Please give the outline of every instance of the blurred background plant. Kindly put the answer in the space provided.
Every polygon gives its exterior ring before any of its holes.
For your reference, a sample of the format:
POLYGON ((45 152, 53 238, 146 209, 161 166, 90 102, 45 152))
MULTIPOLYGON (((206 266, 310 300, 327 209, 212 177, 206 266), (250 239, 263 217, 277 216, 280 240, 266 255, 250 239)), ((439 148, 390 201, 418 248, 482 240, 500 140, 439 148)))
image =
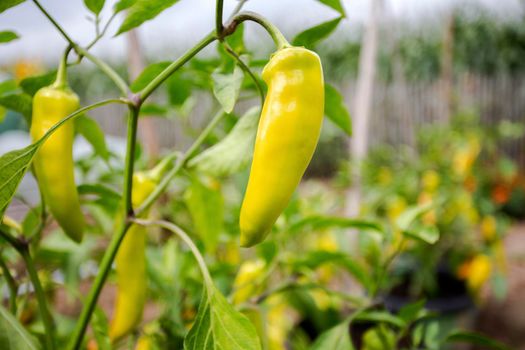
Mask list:
MULTIPOLYGON (((236 108, 225 116, 201 146, 204 151, 173 182, 154 208, 152 216, 174 222, 188 232, 204 255, 217 288, 254 323, 265 349, 446 349, 463 342, 479 348, 505 348, 499 340, 519 349, 525 345, 522 324, 508 308, 523 312, 519 288, 524 285, 523 252, 525 205, 524 71, 525 43, 525 21, 494 19, 489 10, 454 6, 435 26, 413 28, 387 19, 379 21, 379 39, 368 135, 369 152, 361 162, 351 158, 348 148, 352 127, 347 107, 354 110, 366 25, 352 41, 342 19, 352 8, 348 2, 320 2, 342 5, 338 17, 297 35, 296 41, 321 53, 328 83, 326 116, 319 146, 296 196, 278 221, 268 240, 253 250, 241 250, 238 245, 238 217, 249 164, 257 111, 249 107, 258 102, 255 85, 248 77, 240 80, 242 87, 236 108), (348 191, 355 183, 352 173, 361 168, 362 202, 357 216, 346 215, 348 191), (498 341, 460 330, 483 330, 498 341), (480 323, 487 311, 493 322, 488 326, 480 323), (321 42, 342 22, 332 38, 321 42), (518 242, 514 248, 507 242, 518 242)), ((53 304, 59 337, 66 341, 114 227, 113 222, 120 200, 125 128, 122 108, 109 106, 78 119, 76 153, 79 190, 89 218, 89 232, 81 246, 65 241, 58 227, 49 221, 35 256, 46 291, 53 304)), ((146 168, 170 149, 186 149, 220 107, 215 100, 217 76, 230 77, 238 73, 229 55, 221 48, 198 57, 166 81, 164 87, 142 109, 137 168, 146 168)), ((200 273, 189 250, 164 229, 149 229, 147 253, 148 301, 142 326, 115 346, 120 349, 179 349, 196 316, 203 287, 200 273)), ((21 57, 1 64, 3 81, 0 85, 1 153, 27 144, 28 101, 39 87, 54 80, 54 66, 21 57)), ((22 263, 13 251, 3 248, 2 258, 19 286, 17 319, 33 333, 42 336, 43 329, 22 263)), ((91 66, 72 67, 69 75, 72 87, 86 104, 117 93, 109 79, 91 66)), ((8 212, 28 235, 39 225, 38 193, 30 178, 26 178, 8 212)), ((107 349, 108 321, 114 300, 114 276, 102 293, 92 324, 90 349, 107 349)), ((169 64, 157 55, 146 66, 141 49, 128 54, 142 56, 142 66, 135 75, 129 64, 119 60, 115 70, 133 79, 132 90, 144 88, 148 76, 169 64)), ((241 31, 227 41, 257 73, 266 62, 245 38, 250 33, 241 31)), ((8 305, 8 279, 3 277, 4 305, 8 305)))

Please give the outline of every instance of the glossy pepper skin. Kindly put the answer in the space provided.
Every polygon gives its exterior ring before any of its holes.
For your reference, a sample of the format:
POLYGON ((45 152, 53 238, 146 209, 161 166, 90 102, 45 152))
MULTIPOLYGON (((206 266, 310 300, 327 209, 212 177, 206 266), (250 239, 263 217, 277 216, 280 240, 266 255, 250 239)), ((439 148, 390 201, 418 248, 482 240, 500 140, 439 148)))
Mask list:
MULTIPOLYGON (((74 165, 72 153, 72 148, 74 136, 74 125, 72 121, 68 121, 58 129, 46 140, 37 153, 34 160, 34 168, 40 188, 51 213, 67 235, 76 242, 81 242, 85 223, 80 205, 74 177, 74 165)), ((37 141, 55 124, 79 108, 79 100, 76 94, 63 84, 56 83, 40 89, 34 96, 32 118, 30 133, 33 141, 37 141)))
MULTIPOLYGON (((139 225, 132 225, 128 230, 121 244, 116 257, 116 270, 118 290, 115 307, 110 329, 110 337, 113 342, 130 333, 141 321, 146 298, 147 285, 145 247, 146 249, 146 227, 139 225)), ((155 188, 157 181, 146 172, 139 172, 134 174, 133 181, 132 202, 134 208, 140 206, 155 188)), ((149 215, 145 211, 144 216, 149 215)), ((116 222, 121 222, 118 218, 116 222)))
POLYGON ((287 47, 276 52, 265 67, 262 74, 263 80, 268 84, 268 93, 264 103, 256 138, 254 153, 248 184, 240 215, 241 246, 250 247, 263 241, 286 206, 299 183, 311 159, 318 141, 324 113, 324 83, 321 62, 317 54, 302 47, 287 47))

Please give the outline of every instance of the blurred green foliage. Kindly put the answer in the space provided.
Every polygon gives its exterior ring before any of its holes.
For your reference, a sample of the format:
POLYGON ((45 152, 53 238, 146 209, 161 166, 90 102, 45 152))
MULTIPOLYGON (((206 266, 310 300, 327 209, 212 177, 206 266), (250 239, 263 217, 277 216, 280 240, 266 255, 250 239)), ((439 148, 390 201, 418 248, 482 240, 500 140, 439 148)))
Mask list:
MULTIPOLYGON (((496 19, 490 13, 478 11, 476 15, 471 14, 476 8, 457 9, 453 18, 453 64, 455 73, 473 72, 491 76, 500 73, 508 73, 513 74, 525 72, 525 18, 521 20, 507 21, 496 19)), ((380 78, 386 81, 392 80, 395 65, 399 64, 402 73, 407 80, 430 80, 438 78, 441 72, 444 23, 439 30, 429 27, 416 30, 412 29, 403 31, 396 40, 387 43, 385 38, 381 44, 378 61, 380 78)), ((357 77, 360 49, 361 43, 357 40, 326 47, 322 54, 328 77, 336 81, 357 77)), ((384 38, 389 28, 383 28, 384 38)), ((392 34, 388 33, 388 41, 392 40, 392 34)))

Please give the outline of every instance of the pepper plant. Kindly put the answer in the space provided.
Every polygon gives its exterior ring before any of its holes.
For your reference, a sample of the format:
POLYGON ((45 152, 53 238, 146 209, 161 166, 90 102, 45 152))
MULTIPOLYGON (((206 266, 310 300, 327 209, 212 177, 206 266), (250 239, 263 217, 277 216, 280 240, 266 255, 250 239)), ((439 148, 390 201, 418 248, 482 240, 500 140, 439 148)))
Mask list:
MULTIPOLYGON (((411 343, 415 348, 423 343, 430 348, 458 340, 482 343, 497 349, 504 346, 471 333, 448 333, 437 341, 425 331, 429 316, 421 302, 409 306, 398 317, 385 310, 376 300, 391 261, 397 256, 397 251, 378 261, 370 278, 367 268, 330 240, 331 230, 354 229, 370 235, 386 236, 387 232, 378 222, 302 213, 300 200, 292 196, 311 158, 319 136, 323 114, 346 133, 352 132, 350 118, 335 87, 324 85, 319 57, 311 49, 333 32, 346 14, 340 0, 318 1, 336 12, 337 18, 300 32, 290 44, 276 26, 257 13, 241 11, 247 0, 240 0, 227 20, 223 15, 223 0, 216 0, 214 29, 175 61, 151 63, 132 83, 91 50, 108 32, 112 22, 120 13, 127 13, 116 34, 120 35, 152 19, 178 1, 120 0, 114 5, 112 15, 104 22, 100 15, 105 0, 84 0, 97 30, 92 41, 84 46, 71 37, 38 0, 31 1, 66 40, 58 72, 17 81, 6 81, 0 84, 0 105, 23 115, 31 129, 33 144, 0 156, 1 269, 9 290, 9 310, 0 305, 0 344, 3 349, 104 349, 119 348, 154 349, 282 349, 286 346, 316 349, 352 349, 359 346, 350 337, 354 323, 371 322, 372 326, 358 342, 366 348, 402 348, 407 335, 414 333, 411 343), (161 159, 143 159, 137 139, 138 119, 146 114, 162 114, 164 107, 154 100, 154 93, 167 84, 170 104, 182 109, 194 89, 207 90, 215 96, 213 115, 188 149, 169 152, 161 159), (68 319, 55 310, 61 302, 50 303, 50 291, 61 283, 52 278, 54 268, 40 268, 38 262, 46 252, 68 251, 67 258, 57 253, 65 279, 78 288, 82 259, 89 259, 100 243, 94 277, 85 296, 72 287, 66 295, 82 302, 81 311, 68 319), (89 60, 113 83, 119 95, 76 109, 77 100, 67 84, 74 74, 68 69, 89 60), (101 129, 85 113, 114 103, 127 108, 127 131, 125 155, 123 161, 106 146, 101 129), (268 86, 268 97, 258 72, 261 64, 251 56, 243 41, 242 23, 249 21, 259 25, 270 35, 277 49, 261 75, 268 86), (20 222, 5 214, 23 177, 31 169, 38 180, 42 201, 20 222), (73 137, 73 126, 93 145, 94 157, 77 162, 77 173, 94 182, 74 186, 71 152, 73 137), (333 263, 344 269, 364 287, 365 295, 333 290, 324 284, 333 272, 324 265, 333 263), (320 335, 311 340, 300 332, 290 332, 294 321, 287 316, 302 313, 304 320, 312 309, 323 317, 316 325, 320 335), (114 265, 118 291, 112 319, 97 303, 114 265), (149 284, 152 296, 164 299, 166 309, 158 322, 141 323, 149 284), (240 195, 228 200, 220 194, 220 185, 246 188, 246 168, 255 153, 243 210, 240 195), (12 262, 17 260, 20 255, 34 293, 20 293, 19 276, 13 276, 12 262), (255 104, 242 117, 236 118, 236 101, 255 95, 255 104), (218 42, 219 59, 204 60, 195 57, 201 50, 218 42), (341 308, 336 315, 321 310, 328 295, 341 308), (313 233, 313 247, 293 244, 299 234, 313 233), (92 175, 96 157, 102 159, 107 169, 92 175), (23 315, 37 304, 39 323, 23 315), (150 233, 162 249, 154 249, 147 243, 150 233), (243 246, 258 245, 255 249, 239 252, 239 235, 243 246), (135 170, 149 163, 158 163, 152 170, 135 170), (281 298, 289 292, 294 310, 281 298), (90 215, 78 214, 78 205, 90 215), (53 218, 61 229, 53 231, 53 218), (271 283, 284 278, 282 284, 271 283), (292 333, 292 342, 285 340, 292 333), (154 236, 155 228, 162 234, 154 236)), ((403 222, 407 230, 428 207, 409 210, 403 222)), ((20 0, 4 0, 0 5, 0 13, 24 1, 20 0)), ((2 32, 2 41, 15 40, 16 33, 2 32)))

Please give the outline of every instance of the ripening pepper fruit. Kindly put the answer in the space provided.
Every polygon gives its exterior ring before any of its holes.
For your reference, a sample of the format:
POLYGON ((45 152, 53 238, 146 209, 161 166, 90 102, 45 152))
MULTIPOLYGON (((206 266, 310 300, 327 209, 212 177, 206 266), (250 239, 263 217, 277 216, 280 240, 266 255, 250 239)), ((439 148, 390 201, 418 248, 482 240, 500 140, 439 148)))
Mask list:
POLYGON ((262 72, 262 77, 268 86, 268 93, 264 103, 256 137, 253 160, 246 192, 242 206, 240 216, 241 246, 250 247, 263 241, 286 206, 299 183, 311 159, 318 141, 324 113, 324 82, 321 61, 316 53, 301 47, 285 47, 274 54, 262 72))
POLYGON ((136 350, 149 350, 153 349, 152 340, 150 336, 146 335, 141 335, 137 341, 137 343, 135 349, 136 350))
POLYGON ((458 276, 466 281, 468 286, 471 291, 475 292, 479 291, 484 284, 490 276, 492 271, 492 265, 491 261, 489 257, 483 254, 478 254, 468 261, 462 264, 459 268, 458 272, 458 276))
MULTIPOLYGON (((72 150, 74 135, 74 125, 72 120, 65 123, 50 136, 39 149, 34 159, 34 169, 43 197, 53 216, 67 235, 76 242, 80 242, 82 239, 85 222, 81 209, 74 176, 74 166, 72 150)), ((33 141, 39 140, 55 124, 79 108, 79 97, 67 86, 65 64, 61 63, 56 81, 52 85, 39 89, 33 99, 33 107, 30 134, 33 141)))
MULTIPOLYGON (((128 230, 120 246, 115 259, 118 291, 109 334, 113 343, 133 331, 141 321, 146 300, 147 284, 145 251, 147 230, 145 226, 132 224, 128 230)), ((134 208, 139 207, 153 191, 170 162, 171 158, 167 158, 153 169, 145 172, 136 172, 133 177, 132 198, 132 204, 134 208)), ((147 217, 150 212, 146 211, 140 217, 147 217)), ((120 217, 115 222, 121 222, 120 217)))
POLYGON ((260 293, 263 287, 258 279, 262 277, 266 270, 266 264, 264 260, 258 259, 256 260, 247 260, 241 265, 238 273, 234 281, 233 287, 234 291, 232 298, 235 305, 241 304, 260 293))

